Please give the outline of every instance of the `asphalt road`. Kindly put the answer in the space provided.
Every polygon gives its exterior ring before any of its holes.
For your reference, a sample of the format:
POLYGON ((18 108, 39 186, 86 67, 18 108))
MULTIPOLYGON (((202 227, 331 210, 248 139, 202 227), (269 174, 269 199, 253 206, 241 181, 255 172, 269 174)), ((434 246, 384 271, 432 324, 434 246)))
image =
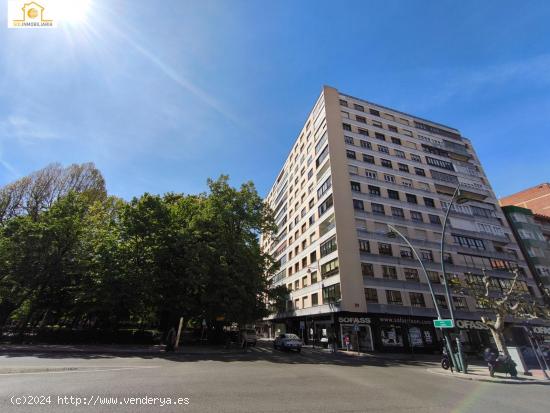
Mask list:
POLYGON ((364 360, 342 355, 324 354, 305 349, 301 354, 273 351, 268 343, 262 343, 259 347, 245 354, 206 355, 166 357, 124 357, 62 354, 58 355, 45 354, 41 355, 10 354, 0 356, 0 412, 187 412, 453 412, 550 412, 550 386, 532 385, 518 385, 472 382, 435 375, 425 370, 435 364, 424 362, 395 362, 387 360, 364 360), (12 405, 30 400, 44 404, 12 405), (168 405, 168 399, 179 404, 168 405))

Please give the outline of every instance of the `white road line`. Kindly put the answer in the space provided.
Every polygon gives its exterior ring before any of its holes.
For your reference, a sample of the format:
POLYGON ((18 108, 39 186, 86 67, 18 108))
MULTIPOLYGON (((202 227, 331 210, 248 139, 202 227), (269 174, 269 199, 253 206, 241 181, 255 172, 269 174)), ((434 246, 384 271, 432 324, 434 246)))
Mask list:
POLYGON ((159 368, 162 366, 141 366, 139 367, 130 367, 118 368, 102 369, 80 370, 53 371, 31 372, 22 372, 4 373, 0 373, 0 376, 23 375, 49 374, 72 373, 82 373, 97 372, 118 371, 127 370, 146 369, 159 368))

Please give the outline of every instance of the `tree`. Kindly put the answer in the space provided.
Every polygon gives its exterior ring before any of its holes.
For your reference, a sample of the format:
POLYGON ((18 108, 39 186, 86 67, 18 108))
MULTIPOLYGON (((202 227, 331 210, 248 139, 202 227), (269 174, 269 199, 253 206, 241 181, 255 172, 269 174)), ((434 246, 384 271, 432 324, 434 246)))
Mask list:
POLYGON ((505 323, 508 317, 531 319, 531 318, 548 317, 548 310, 538 304, 530 294, 525 289, 521 288, 520 274, 518 268, 514 272, 514 276, 512 280, 504 280, 486 275, 485 269, 482 269, 483 275, 480 280, 475 276, 470 276, 466 283, 465 288, 458 291, 469 295, 475 299, 477 306, 486 312, 481 318, 482 323, 488 327, 491 332, 498 349, 504 355, 509 356, 503 333, 505 328, 505 323))

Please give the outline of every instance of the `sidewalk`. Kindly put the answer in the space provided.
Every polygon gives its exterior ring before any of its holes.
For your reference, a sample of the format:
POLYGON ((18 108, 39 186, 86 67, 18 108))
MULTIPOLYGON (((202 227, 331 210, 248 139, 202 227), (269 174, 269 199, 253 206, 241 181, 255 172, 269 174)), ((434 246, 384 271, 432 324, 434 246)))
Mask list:
POLYGON ((496 373, 493 378, 489 374, 488 368, 485 366, 468 366, 468 374, 454 372, 453 374, 450 370, 445 370, 441 368, 428 368, 427 371, 431 373, 464 380, 468 380, 482 382, 486 382, 510 384, 527 384, 550 385, 550 380, 546 380, 529 376, 518 374, 518 377, 514 379, 503 373, 496 373))
POLYGON ((193 355, 212 354, 223 354, 242 353, 243 349, 236 347, 226 349, 223 345, 217 346, 198 345, 194 346, 187 345, 180 347, 176 352, 166 352, 163 345, 144 345, 140 346, 130 345, 64 345, 42 344, 0 344, 0 355, 6 354, 25 353, 30 355, 35 354, 77 354, 90 355, 95 354, 141 356, 193 355))

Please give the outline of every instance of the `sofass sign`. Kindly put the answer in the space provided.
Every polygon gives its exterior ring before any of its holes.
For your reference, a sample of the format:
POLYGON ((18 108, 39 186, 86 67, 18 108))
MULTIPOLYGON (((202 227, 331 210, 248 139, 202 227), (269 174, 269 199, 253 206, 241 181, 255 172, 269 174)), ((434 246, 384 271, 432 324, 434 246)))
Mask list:
POLYGON ((489 328, 484 324, 480 321, 464 320, 456 320, 456 326, 460 329, 482 330, 488 330, 489 328))
POLYGON ((370 324, 371 321, 370 318, 362 317, 339 317, 338 322, 344 324, 370 324))

